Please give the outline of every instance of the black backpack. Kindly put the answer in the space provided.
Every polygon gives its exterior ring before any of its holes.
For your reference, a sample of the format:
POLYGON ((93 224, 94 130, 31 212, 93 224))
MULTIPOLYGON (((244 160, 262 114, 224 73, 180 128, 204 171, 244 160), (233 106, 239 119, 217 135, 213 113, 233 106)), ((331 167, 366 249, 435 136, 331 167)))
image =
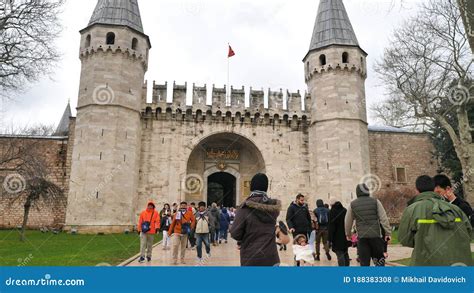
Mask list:
POLYGON ((327 209, 325 208, 317 208, 315 211, 315 215, 316 215, 318 220, 318 224, 322 226, 327 226, 329 223, 329 213, 327 209))

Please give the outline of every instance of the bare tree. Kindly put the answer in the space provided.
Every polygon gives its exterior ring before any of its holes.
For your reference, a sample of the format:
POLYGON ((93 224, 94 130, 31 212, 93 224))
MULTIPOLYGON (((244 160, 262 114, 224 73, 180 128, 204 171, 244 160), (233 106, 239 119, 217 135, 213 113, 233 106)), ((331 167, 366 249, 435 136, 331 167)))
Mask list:
POLYGON ((423 121, 423 124, 429 126, 436 121, 448 132, 462 166, 465 192, 469 201, 474 202, 474 149, 468 112, 468 107, 474 100, 471 95, 472 89, 472 55, 470 50, 467 36, 456 0, 430 0, 421 6, 420 12, 414 17, 405 22, 393 35, 390 46, 385 52, 383 59, 376 64, 376 71, 387 87, 389 96, 399 104, 412 121, 423 121), (456 115, 459 124, 455 127, 445 118, 449 115, 456 115))
POLYGON ((64 4, 64 0, 0 0, 0 95, 7 97, 7 93, 17 92, 22 90, 26 82, 32 82, 37 80, 41 76, 45 74, 49 74, 53 64, 59 59, 59 54, 54 43, 59 35, 61 28, 58 17, 60 7, 64 4))
MULTIPOLYGON (((20 240, 25 241, 25 233, 31 208, 35 207, 39 210, 39 202, 50 206, 65 196, 63 191, 59 186, 54 183, 55 179, 52 173, 53 167, 44 152, 40 140, 36 139, 31 139, 22 135, 12 135, 0 140, 0 171, 6 175, 2 182, 2 186, 13 204, 17 202, 22 202, 24 209, 20 240)), ((33 129, 27 132, 34 132, 38 130, 33 129)))

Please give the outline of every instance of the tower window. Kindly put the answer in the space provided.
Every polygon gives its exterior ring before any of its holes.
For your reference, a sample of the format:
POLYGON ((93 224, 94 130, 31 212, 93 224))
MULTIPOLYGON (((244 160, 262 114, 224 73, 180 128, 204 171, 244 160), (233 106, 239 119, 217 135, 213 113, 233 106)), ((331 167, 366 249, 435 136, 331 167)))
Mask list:
POLYGON ((109 32, 108 34, 107 32, 106 39, 106 44, 109 45, 114 45, 115 43, 115 34, 113 32, 109 32))
POLYGON ((138 46, 138 40, 137 38, 133 38, 132 43, 132 50, 137 50, 138 46))
POLYGON ((319 58, 320 62, 321 67, 322 66, 326 65, 326 57, 323 53, 322 56, 321 54, 319 58))
POLYGON ((311 73, 310 72, 310 63, 308 62, 307 61, 306 66, 307 74, 311 73))
POLYGON ((346 63, 345 64, 349 63, 349 54, 346 52, 345 51, 342 55, 342 63, 346 63))
POLYGON ((89 35, 91 34, 87 35, 85 45, 85 47, 90 47, 91 43, 91 35, 89 35))

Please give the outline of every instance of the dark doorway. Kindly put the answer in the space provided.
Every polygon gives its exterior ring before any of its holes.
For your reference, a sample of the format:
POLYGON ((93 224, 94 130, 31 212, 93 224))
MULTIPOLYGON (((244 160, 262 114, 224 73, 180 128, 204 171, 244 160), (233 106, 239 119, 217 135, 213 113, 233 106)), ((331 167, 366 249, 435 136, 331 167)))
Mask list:
POLYGON ((236 207, 236 178, 228 173, 222 172, 221 172, 210 175, 208 178, 208 185, 207 200, 208 206, 215 202, 220 206, 229 207, 236 207))

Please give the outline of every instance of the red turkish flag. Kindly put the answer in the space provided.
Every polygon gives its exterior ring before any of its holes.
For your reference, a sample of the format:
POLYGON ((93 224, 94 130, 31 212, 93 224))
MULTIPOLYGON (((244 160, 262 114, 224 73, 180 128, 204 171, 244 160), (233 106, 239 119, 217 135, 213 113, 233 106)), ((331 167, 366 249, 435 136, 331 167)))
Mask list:
POLYGON ((234 51, 230 45, 229 46, 228 58, 232 57, 236 55, 234 51))

